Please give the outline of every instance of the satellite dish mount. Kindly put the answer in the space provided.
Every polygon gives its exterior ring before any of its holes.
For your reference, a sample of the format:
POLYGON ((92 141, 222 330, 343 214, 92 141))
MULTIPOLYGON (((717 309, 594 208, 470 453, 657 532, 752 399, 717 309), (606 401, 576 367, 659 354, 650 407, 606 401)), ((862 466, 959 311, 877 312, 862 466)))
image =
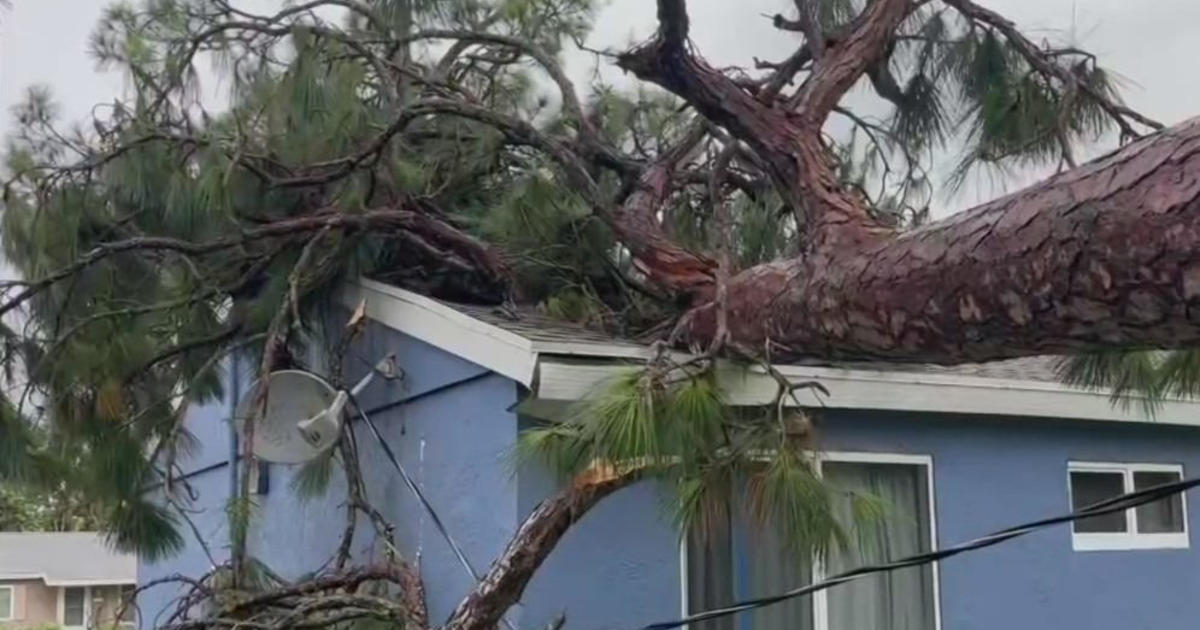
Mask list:
POLYGON ((266 387, 266 406, 257 422, 252 448, 256 457, 270 462, 294 464, 312 460, 333 446, 338 437, 343 420, 343 412, 348 401, 366 389, 377 375, 391 381, 401 376, 392 354, 382 360, 349 391, 337 390, 323 378, 304 370, 283 370, 270 373, 267 377, 256 382, 235 412, 235 419, 242 428, 261 404, 262 388, 266 387))

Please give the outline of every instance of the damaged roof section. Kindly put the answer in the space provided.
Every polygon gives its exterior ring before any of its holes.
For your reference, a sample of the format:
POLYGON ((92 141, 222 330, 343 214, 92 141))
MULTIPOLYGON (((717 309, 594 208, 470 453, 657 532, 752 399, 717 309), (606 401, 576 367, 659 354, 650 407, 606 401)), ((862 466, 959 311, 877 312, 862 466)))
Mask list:
MULTIPOLYGON (((503 375, 527 387, 535 400, 567 402, 586 398, 614 376, 635 368, 651 355, 650 345, 551 317, 534 309, 465 305, 435 300, 384 283, 363 279, 348 285, 341 299, 352 308, 365 301, 367 315, 378 322, 503 375)), ((1114 405, 1107 393, 1080 389, 1059 383, 1054 368, 1057 358, 1042 356, 954 366, 860 362, 774 365, 789 381, 819 381, 831 394, 826 398, 811 390, 796 391, 800 406, 1015 416, 1200 425, 1200 403, 1167 400, 1153 418, 1146 416, 1141 405, 1114 405)), ((779 385, 762 367, 728 367, 719 376, 727 403, 734 405, 766 404, 774 399, 779 385)))

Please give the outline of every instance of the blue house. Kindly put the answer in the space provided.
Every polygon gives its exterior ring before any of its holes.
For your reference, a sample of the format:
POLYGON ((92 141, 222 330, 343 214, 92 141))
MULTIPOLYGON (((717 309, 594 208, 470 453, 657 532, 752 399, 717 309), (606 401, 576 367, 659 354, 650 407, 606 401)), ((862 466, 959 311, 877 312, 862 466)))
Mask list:
MULTIPOLYGON (((1100 499, 1200 473, 1200 405, 1172 401, 1149 420, 1136 407, 1114 407, 1106 395, 1057 384, 1044 359, 1027 359, 961 367, 782 366, 788 379, 820 381, 831 392, 816 423, 822 474, 874 491, 902 516, 877 534, 890 555, 897 556, 961 542, 1004 527, 1057 514, 1100 499)), ((448 304, 365 279, 349 287, 330 320, 340 324, 362 302, 370 324, 350 349, 347 369, 360 375, 387 353, 394 353, 405 376, 371 386, 360 400, 477 569, 486 569, 533 507, 557 488, 552 475, 531 465, 513 472, 511 454, 518 433, 532 421, 521 413, 554 413, 648 354, 647 347, 532 315, 448 304)), ((713 629, 798 628, 817 630, 1111 630, 1192 628, 1200 617, 1200 550, 1190 540, 1200 509, 1184 495, 1133 510, 1043 530, 1017 540, 945 561, 709 624, 713 629)), ((563 612, 571 630, 631 629, 737 599, 778 592, 821 574, 822 567, 798 566, 766 539, 736 525, 704 551, 691 547, 664 516, 656 484, 645 482, 621 490, 594 508, 563 538, 507 617, 515 628, 542 628, 563 612)), ((344 523, 344 484, 335 477, 326 496, 302 502, 288 488, 296 468, 274 464, 261 469, 249 552, 286 578, 317 570, 335 553, 344 523)), ((182 497, 206 546, 193 539, 180 555, 138 567, 141 584, 172 573, 199 575, 228 557, 225 503, 230 494, 230 399, 193 410, 187 424, 200 437, 201 449, 182 465, 191 496, 182 497)), ((373 440, 356 427, 369 497, 397 526, 396 538, 407 558, 419 560, 432 621, 443 620, 473 583, 373 440)), ((733 405, 762 405, 775 395, 775 381, 754 372, 723 384, 733 405)), ((151 628, 178 593, 166 585, 150 588, 139 598, 143 627, 151 628)), ((359 559, 377 558, 382 551, 364 524, 353 549, 359 559)))

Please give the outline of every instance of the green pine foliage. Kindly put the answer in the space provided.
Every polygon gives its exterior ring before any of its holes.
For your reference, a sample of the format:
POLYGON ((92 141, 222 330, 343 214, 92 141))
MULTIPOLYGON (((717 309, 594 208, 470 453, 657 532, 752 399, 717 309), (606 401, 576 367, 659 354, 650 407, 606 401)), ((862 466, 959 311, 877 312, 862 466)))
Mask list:
POLYGON ((133 553, 150 562, 164 559, 183 548, 184 540, 179 530, 176 518, 163 506, 146 497, 123 497, 114 501, 103 519, 109 543, 118 550, 133 553))
POLYGON ((1126 408, 1133 404, 1148 417, 1153 417, 1164 401, 1174 399, 1194 399, 1200 396, 1200 352, 1193 350, 1151 351, 1116 350, 1102 350, 1065 357, 1058 362, 1057 368, 1060 379, 1067 384, 1110 393, 1113 403, 1126 408))
POLYGON ((822 557, 833 548, 845 549, 883 516, 876 498, 851 493, 854 522, 840 522, 835 518, 834 493, 844 491, 822 481, 815 469, 813 438, 806 422, 795 422, 798 412, 776 408, 730 408, 722 398, 716 370, 652 365, 645 369, 632 369, 610 383, 590 399, 577 405, 566 419, 523 431, 516 450, 517 463, 537 462, 568 478, 598 465, 635 469, 644 477, 663 483, 666 511, 681 528, 704 537, 727 523, 734 512, 758 526, 779 528, 788 547, 800 557, 822 557))
MULTIPOLYGON (((488 3, 393 0, 370 2, 371 16, 348 14, 344 24, 304 21, 277 37, 218 36, 194 47, 195 34, 240 17, 207 0, 148 0, 107 8, 90 44, 100 67, 125 73, 131 87, 128 97, 98 108, 94 129, 59 132, 53 99, 46 90, 34 89, 16 113, 18 128, 5 152, 2 230, 5 256, 25 278, 39 278, 65 267, 101 243, 138 238, 176 239, 190 243, 219 241, 274 220, 303 215, 325 205, 350 214, 415 198, 457 213, 449 221, 528 250, 517 271, 541 300, 606 281, 611 292, 612 270, 597 263, 581 270, 589 255, 611 248, 613 240, 568 201, 548 209, 539 200, 570 198, 546 179, 543 160, 505 148, 493 128, 449 116, 422 120, 408 139, 391 144, 375 168, 319 186, 269 185, 262 177, 318 170, 357 149, 391 123, 410 95, 382 88, 378 68, 355 56, 354 38, 395 36, 421 28, 463 29, 489 21, 494 32, 529 37, 555 55, 566 38, 583 34, 590 23, 591 2, 576 0, 488 3), (227 88, 228 107, 215 113, 202 110, 196 63, 213 60, 227 88), (542 247, 565 234, 588 246, 542 247), (538 287, 531 281, 550 265, 558 271, 538 287), (550 232, 519 228, 531 215, 550 232)), ((239 347, 254 353, 284 297, 303 242, 248 242, 207 255, 179 255, 169 248, 146 255, 116 255, 84 267, 30 302, 24 329, 6 331, 5 366, 15 393, 0 413, 0 479, 25 482, 32 476, 32 451, 57 465, 54 477, 90 496, 113 544, 159 557, 183 543, 172 514, 143 500, 142 490, 169 479, 196 441, 181 423, 189 408, 221 397, 225 357, 239 347), (32 425, 48 428, 41 442, 26 434, 32 425)), ((298 330, 288 336, 287 356, 300 356, 312 337, 305 329, 344 276, 397 270, 396 281, 429 280, 429 273, 410 264, 408 244, 359 232, 330 236, 302 289, 298 330)), ((527 68, 465 59, 449 68, 453 81, 483 96, 481 105, 532 118, 539 103, 527 68)), ((332 462, 322 462, 299 476, 296 489, 303 494, 320 493, 328 484, 332 462)), ((428 69, 439 51, 422 43, 401 52, 428 69)), ((234 531, 244 532, 251 511, 231 509, 234 531)))
MULTIPOLYGON (((1096 99, 1084 94, 1085 90, 1119 104, 1118 81, 1086 52, 1072 46, 1044 41, 1047 62, 1074 80, 1069 84, 1032 66, 1015 44, 994 28, 969 21, 948 8, 931 5, 914 12, 901 29, 882 68, 871 79, 877 93, 889 101, 893 111, 884 121, 861 117, 853 123, 856 134, 840 152, 851 159, 857 169, 842 178, 852 186, 862 188, 882 216, 896 216, 905 223, 920 222, 934 190, 926 175, 935 151, 957 150, 962 153, 946 184, 954 191, 976 173, 1004 176, 1023 168, 1065 164, 1064 156, 1078 146, 1086 146, 1112 133, 1115 126, 1096 99)), ((847 13, 825 10, 835 23, 844 24, 857 12, 853 9, 847 13)))
POLYGON ((333 448, 320 456, 299 466, 289 483, 290 490, 301 500, 306 501, 323 496, 329 488, 334 474, 336 459, 333 448))

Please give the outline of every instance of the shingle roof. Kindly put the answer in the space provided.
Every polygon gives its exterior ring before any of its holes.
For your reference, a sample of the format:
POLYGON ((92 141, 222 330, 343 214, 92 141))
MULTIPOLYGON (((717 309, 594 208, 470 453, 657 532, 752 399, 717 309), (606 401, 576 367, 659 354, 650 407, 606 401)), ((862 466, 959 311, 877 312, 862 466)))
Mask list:
MULTIPOLYGON (((624 339, 601 330, 560 321, 534 310, 456 305, 363 277, 348 283, 339 296, 340 305, 390 329, 482 367, 527 388, 533 403, 546 403, 544 411, 553 415, 561 402, 584 400, 605 380, 623 374, 650 355, 649 339, 624 339)), ((1139 406, 1114 406, 1108 392, 1087 390, 1057 382, 1053 368, 1055 357, 1033 357, 1023 359, 954 366, 877 363, 796 363, 776 366, 784 377, 796 383, 819 381, 831 393, 821 401, 811 392, 800 392, 815 400, 791 402, 801 405, 823 404, 828 407, 991 416, 1091 420, 1200 426, 1200 403, 1184 400, 1167 400, 1152 418, 1139 406)), ((732 406, 761 405, 775 400, 779 384, 761 370, 727 372, 723 391, 732 406)))
MULTIPOLYGON (((446 305, 474 318, 528 339, 534 342, 621 345, 644 347, 644 343, 610 334, 603 331, 554 318, 535 309, 526 307, 511 308, 469 305, 441 302, 446 305)), ((823 363, 828 366, 898 372, 916 372, 968 376, 983 378, 1045 382, 1058 382, 1055 367, 1058 356, 1036 356, 983 363, 970 363, 951 366, 923 364, 866 363, 862 362, 823 363)))
POLYGON ((479 320, 503 329, 536 342, 552 342, 644 345, 630 339, 608 333, 602 330, 555 318, 530 307, 510 307, 466 305, 442 301, 443 304, 479 320))
POLYGON ((0 579, 42 579, 49 585, 136 584, 137 574, 137 559, 135 555, 117 552, 110 549, 100 534, 93 532, 0 532, 0 579))

